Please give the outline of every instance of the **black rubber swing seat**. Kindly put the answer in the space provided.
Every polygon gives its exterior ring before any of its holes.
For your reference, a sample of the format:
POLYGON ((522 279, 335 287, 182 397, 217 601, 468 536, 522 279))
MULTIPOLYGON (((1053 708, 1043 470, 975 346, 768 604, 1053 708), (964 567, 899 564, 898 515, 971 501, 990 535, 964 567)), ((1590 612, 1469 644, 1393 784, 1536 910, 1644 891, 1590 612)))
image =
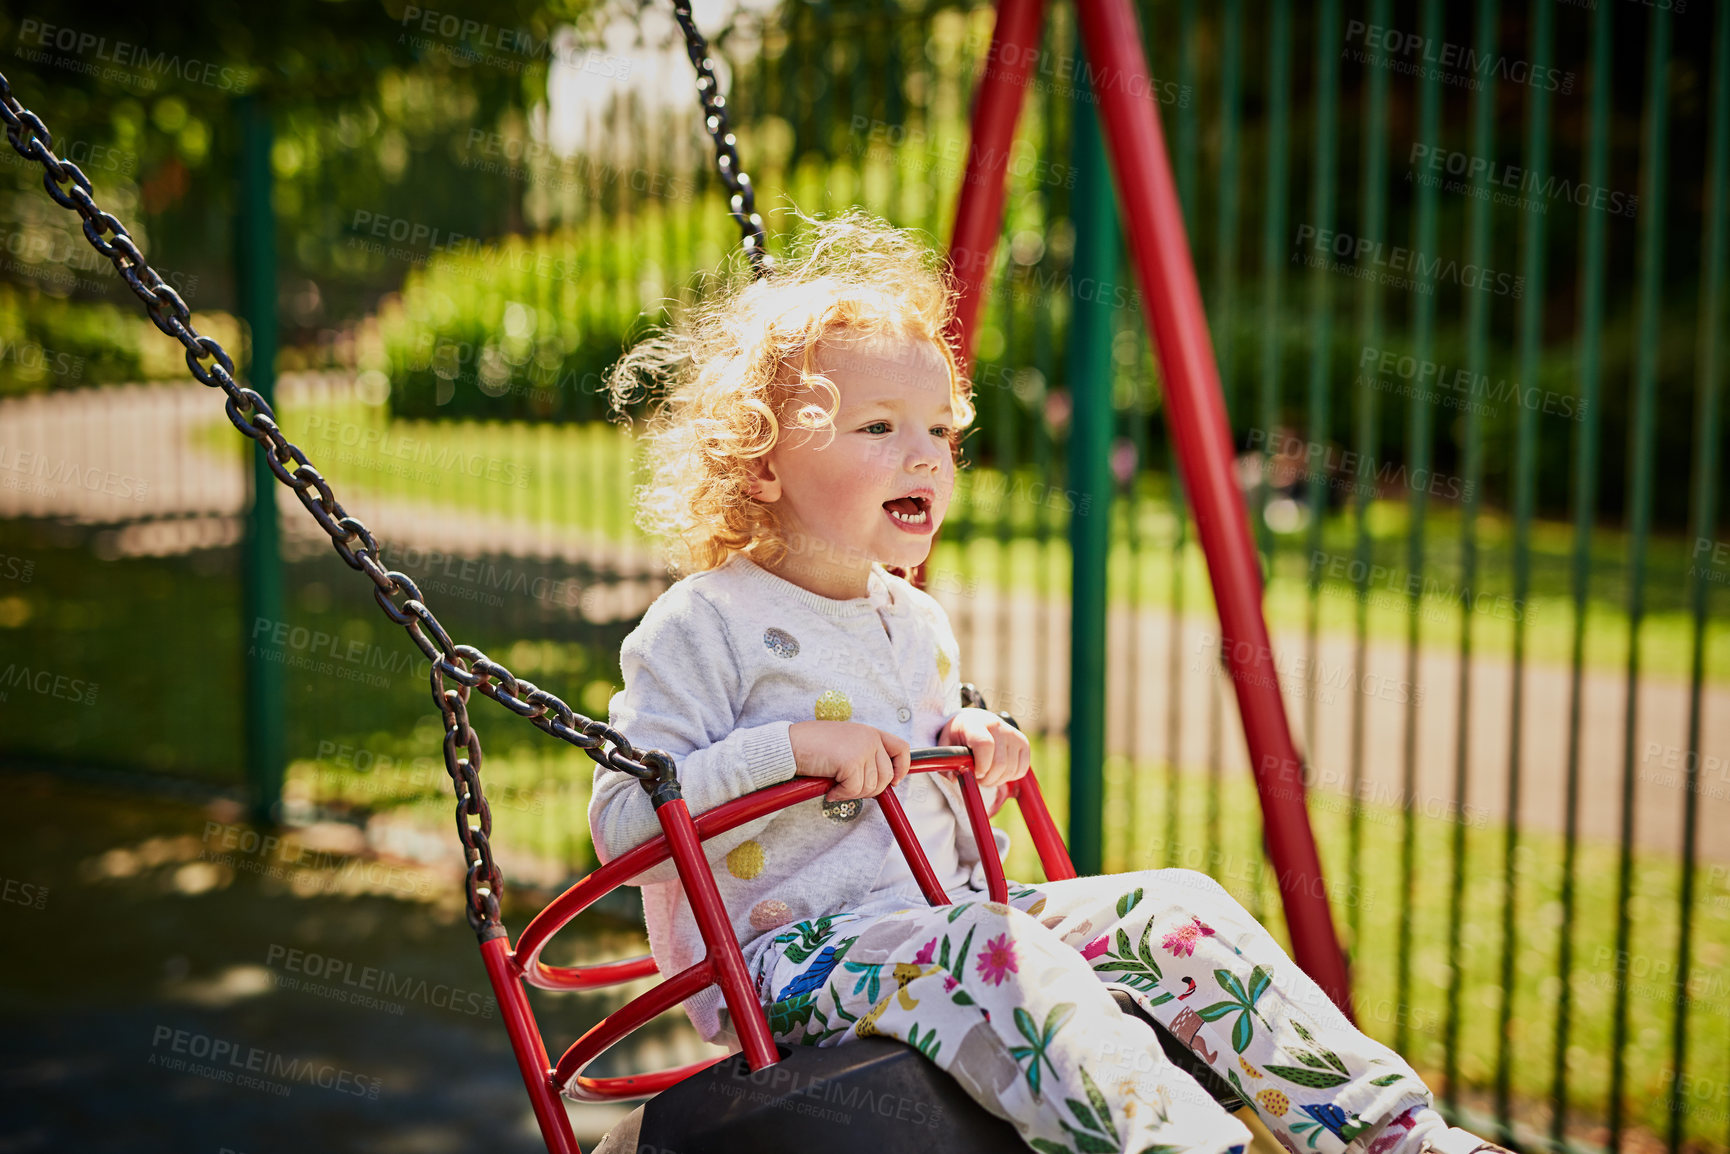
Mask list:
MULTIPOLYGON (((1017 1131, 968 1097, 961 1085, 909 1046, 893 1039, 868 1038, 833 1047, 778 1047, 782 1061, 754 1074, 739 1053, 659 1094, 624 1120, 595 1148, 595 1154, 665 1152, 713 1154, 778 1154, 782 1151, 815 1151, 819 1154, 893 1154, 898 1151, 941 1151, 945 1154, 999 1154, 1024 1148, 1017 1131)), ((1245 1105, 1232 1088, 1183 1043, 1144 1013, 1124 990, 1110 990, 1124 1012, 1149 1023, 1168 1057, 1229 1111, 1245 1105)))

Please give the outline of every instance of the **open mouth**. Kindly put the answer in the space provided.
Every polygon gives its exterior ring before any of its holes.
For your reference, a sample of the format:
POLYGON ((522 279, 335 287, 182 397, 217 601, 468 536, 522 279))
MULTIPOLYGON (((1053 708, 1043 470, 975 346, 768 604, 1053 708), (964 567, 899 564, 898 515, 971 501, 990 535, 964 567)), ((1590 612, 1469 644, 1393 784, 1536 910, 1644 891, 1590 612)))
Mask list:
POLYGON ((883 502, 884 509, 897 523, 911 527, 927 527, 931 524, 930 507, 930 499, 922 495, 910 495, 883 502))

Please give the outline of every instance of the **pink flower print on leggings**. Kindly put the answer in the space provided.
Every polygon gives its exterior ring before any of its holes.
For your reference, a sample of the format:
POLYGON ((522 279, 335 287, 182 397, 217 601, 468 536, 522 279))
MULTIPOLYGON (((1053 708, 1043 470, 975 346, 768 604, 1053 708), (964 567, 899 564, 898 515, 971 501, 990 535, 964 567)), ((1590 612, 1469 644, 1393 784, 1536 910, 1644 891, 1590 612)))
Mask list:
POLYGON ((982 951, 977 956, 977 970, 982 979, 996 985, 1001 985, 1011 973, 1019 971, 1013 944, 1006 933, 989 940, 982 951))
POLYGON ((1196 944, 1200 938, 1214 935, 1215 931, 1192 914, 1190 924, 1178 928, 1166 934, 1162 943, 1164 949, 1176 956, 1193 956, 1196 944))

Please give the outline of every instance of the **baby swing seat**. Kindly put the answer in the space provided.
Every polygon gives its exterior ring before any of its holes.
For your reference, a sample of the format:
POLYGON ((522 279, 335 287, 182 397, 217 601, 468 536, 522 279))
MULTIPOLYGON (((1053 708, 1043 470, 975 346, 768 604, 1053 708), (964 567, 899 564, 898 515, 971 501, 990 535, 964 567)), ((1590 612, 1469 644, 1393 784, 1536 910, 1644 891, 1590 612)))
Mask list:
MULTIPOLYGON (((596 1103, 653 1097, 609 1134, 597 1150, 747 1151, 754 1154, 819 1146, 829 1154, 908 1148, 915 1143, 961 1154, 1014 1149, 1021 1141, 1010 1126, 969 1099, 957 1083, 910 1047, 889 1039, 859 1039, 831 1048, 776 1046, 699 843, 766 815, 822 796, 833 782, 798 776, 691 817, 669 767, 659 779, 645 782, 664 833, 602 866, 566 890, 528 924, 513 949, 503 928, 481 946, 518 1062, 549 1150, 579 1154, 560 1096, 596 1103), (572 967, 548 965, 541 955, 555 934, 603 896, 671 857, 707 948, 706 957, 607 1015, 550 1064, 522 983, 549 990, 593 990, 659 974, 651 956, 572 967), (719 985, 744 1052, 655 1073, 591 1078, 585 1068, 631 1032, 710 985, 719 985)), ((911 772, 957 772, 992 901, 1007 901, 1007 885, 968 748, 939 747, 912 751, 911 772)), ((1032 772, 1010 786, 1049 880, 1077 876, 1032 772)), ((925 898, 933 905, 949 904, 893 790, 876 797, 925 898)), ((1183 1045, 1141 1012, 1125 992, 1113 989, 1122 1007, 1152 1025, 1167 1054, 1230 1109, 1241 1105, 1234 1092, 1183 1045)), ((969 703, 980 699, 967 685, 969 703)))

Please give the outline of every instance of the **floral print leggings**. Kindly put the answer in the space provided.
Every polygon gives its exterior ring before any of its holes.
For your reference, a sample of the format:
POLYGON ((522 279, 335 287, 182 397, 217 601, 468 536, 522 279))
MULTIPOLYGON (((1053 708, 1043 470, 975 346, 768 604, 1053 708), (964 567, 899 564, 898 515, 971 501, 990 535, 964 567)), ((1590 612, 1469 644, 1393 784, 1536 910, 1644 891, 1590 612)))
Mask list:
POLYGON ((1430 1103, 1430 1092, 1403 1059, 1357 1031, 1253 918, 1212 879, 1193 871, 1171 869, 1026 885, 1011 881, 1008 905, 975 898, 944 906, 832 915, 788 926, 754 962, 756 984, 778 1042, 825 1046, 873 1035, 904 1040, 958 1081, 988 1111, 1009 1121, 1036 1151, 1228 1154, 1249 1142, 1249 1131, 1167 1058, 1147 1025, 1121 1012, 1106 985, 1122 986, 1152 1016, 1232 1085, 1292 1154, 1340 1154, 1360 1136, 1411 1124, 1401 1115, 1430 1103))

